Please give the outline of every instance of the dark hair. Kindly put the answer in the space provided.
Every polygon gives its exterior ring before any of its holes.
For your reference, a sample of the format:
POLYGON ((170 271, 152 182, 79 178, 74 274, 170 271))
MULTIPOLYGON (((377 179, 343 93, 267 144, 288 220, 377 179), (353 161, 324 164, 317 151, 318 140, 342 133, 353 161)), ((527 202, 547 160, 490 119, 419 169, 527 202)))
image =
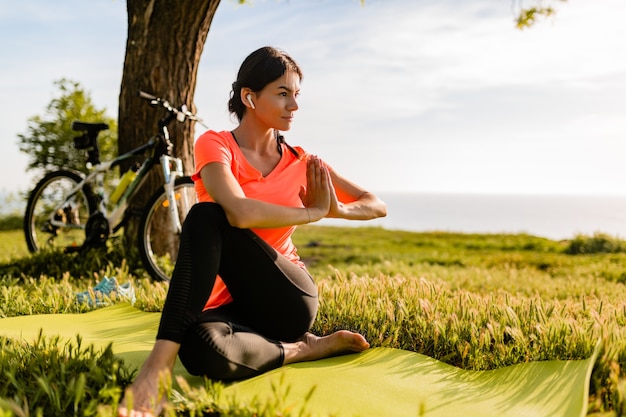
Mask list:
POLYGON ((254 92, 261 91, 265 86, 281 77, 289 70, 295 72, 302 80, 302 71, 296 62, 288 54, 273 47, 265 46, 251 53, 243 62, 238 72, 236 81, 232 85, 232 89, 228 107, 230 112, 235 114, 240 122, 247 108, 241 101, 241 88, 248 88, 254 92))

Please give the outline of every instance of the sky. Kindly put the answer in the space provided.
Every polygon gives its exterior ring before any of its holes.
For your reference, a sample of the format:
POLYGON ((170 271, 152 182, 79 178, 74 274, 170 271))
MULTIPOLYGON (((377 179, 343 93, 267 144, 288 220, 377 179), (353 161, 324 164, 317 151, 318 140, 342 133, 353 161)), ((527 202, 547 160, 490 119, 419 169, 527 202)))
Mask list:
MULTIPOLYGON (((195 100, 199 115, 212 130, 233 129, 234 123, 226 108, 230 86, 243 59, 256 48, 269 44, 284 50, 297 60, 304 72, 298 112, 286 140, 324 158, 340 173, 369 190, 380 192, 626 195, 626 27, 623 23, 626 7, 624 0, 573 0, 555 3, 557 14, 521 32, 514 26, 516 0, 366 0, 363 6, 359 0, 254 0, 244 6, 233 0, 222 0, 212 23, 200 64, 195 100)), ((17 135, 27 131, 27 118, 45 113, 45 107, 57 93, 53 82, 64 77, 78 82, 91 94, 94 104, 116 118, 126 39, 126 1, 117 0, 38 0, 18 1, 3 0, 0 9, 0 133, 4 147, 0 155, 0 192, 28 191, 34 177, 24 171, 29 157, 19 152, 17 135)))

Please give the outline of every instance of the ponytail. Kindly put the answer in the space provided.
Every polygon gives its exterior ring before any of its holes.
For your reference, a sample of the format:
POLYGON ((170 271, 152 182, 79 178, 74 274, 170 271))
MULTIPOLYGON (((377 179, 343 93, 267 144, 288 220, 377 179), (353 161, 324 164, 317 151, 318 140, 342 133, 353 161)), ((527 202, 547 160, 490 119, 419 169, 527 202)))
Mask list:
POLYGON ((285 141, 284 136, 278 133, 277 138, 277 142, 279 146, 279 150, 281 149, 280 144, 284 144, 288 149, 296 158, 301 159, 301 156, 296 149, 295 149, 285 141))

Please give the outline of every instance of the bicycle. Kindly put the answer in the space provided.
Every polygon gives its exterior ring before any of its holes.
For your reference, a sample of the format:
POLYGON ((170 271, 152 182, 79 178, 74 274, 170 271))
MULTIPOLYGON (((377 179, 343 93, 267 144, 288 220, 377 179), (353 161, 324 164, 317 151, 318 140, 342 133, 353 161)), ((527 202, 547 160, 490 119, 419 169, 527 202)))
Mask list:
POLYGON ((141 211, 138 236, 139 253, 144 266, 153 279, 168 281, 178 255, 181 225, 190 208, 197 200, 192 178, 183 174, 182 160, 173 156, 173 145, 169 138, 168 126, 174 119, 181 123, 190 120, 202 124, 202 120, 190 112, 185 105, 174 107, 167 101, 140 90, 139 97, 148 101, 151 106, 164 108, 168 113, 158 121, 159 133, 153 136, 143 145, 109 161, 100 161, 97 136, 99 132, 109 128, 105 123, 72 122, 72 129, 83 134, 74 138, 74 148, 87 151, 87 164, 91 166, 91 172, 87 174, 68 169, 62 169, 46 174, 37 184, 29 195, 24 218, 24 231, 28 248, 32 253, 45 249, 62 249, 69 252, 104 246, 109 238, 126 225, 131 216, 140 214, 130 208, 130 204, 154 166, 160 163, 163 173, 164 183, 150 198, 141 211), (122 162, 140 155, 145 155, 144 161, 125 173, 114 191, 109 194, 104 187, 104 175, 122 162))

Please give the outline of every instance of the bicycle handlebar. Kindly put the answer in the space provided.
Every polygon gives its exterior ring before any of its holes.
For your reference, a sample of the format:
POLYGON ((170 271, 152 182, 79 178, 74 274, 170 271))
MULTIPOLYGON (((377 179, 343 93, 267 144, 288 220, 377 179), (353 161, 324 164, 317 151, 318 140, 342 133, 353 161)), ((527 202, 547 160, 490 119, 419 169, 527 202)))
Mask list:
POLYGON ((157 97, 150 94, 146 92, 140 90, 139 92, 138 90, 138 96, 143 99, 152 100, 159 100, 157 97))
POLYGON ((164 108, 169 112, 175 115, 177 121, 182 122, 186 120, 192 120, 202 125, 203 127, 208 128, 203 122, 203 120, 194 114, 190 112, 185 104, 184 104, 177 108, 170 105, 168 101, 157 97, 149 93, 139 90, 138 95, 141 99, 149 100, 152 106, 160 106, 164 108))

